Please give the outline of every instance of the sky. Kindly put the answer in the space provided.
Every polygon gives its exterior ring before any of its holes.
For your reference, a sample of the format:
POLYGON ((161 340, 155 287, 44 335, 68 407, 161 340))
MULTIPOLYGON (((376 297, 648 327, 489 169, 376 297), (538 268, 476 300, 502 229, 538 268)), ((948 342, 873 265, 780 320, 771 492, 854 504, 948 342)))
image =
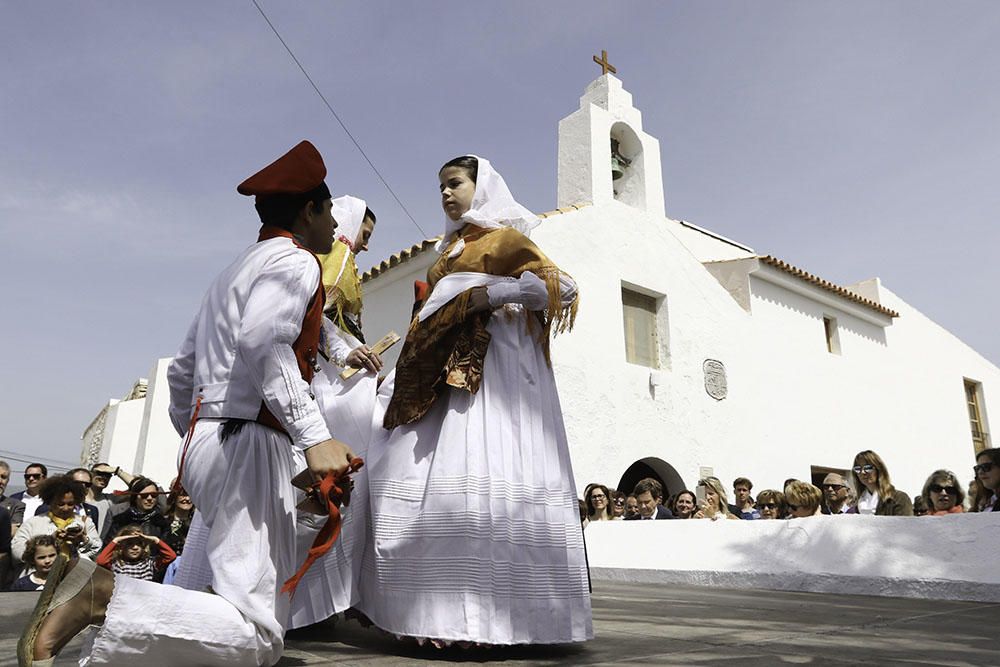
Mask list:
MULTIPOLYGON (((444 227, 435 178, 440 164, 457 155, 475 153, 490 158, 521 203, 540 213, 556 206, 557 123, 578 108, 585 87, 602 72, 590 59, 604 48, 643 117, 643 129, 661 141, 666 212, 845 285, 878 275, 886 286, 994 362, 1000 361, 994 286, 1000 283, 997 218, 1000 200, 1000 2, 847 0, 804 2, 577 0, 466 2, 387 0, 288 3, 259 0, 264 11, 414 220, 400 207, 288 55, 251 1, 137 3, 128 1, 24 3, 0 0, 0 266, 0 295, 8 305, 0 340, 4 350, 0 411, 6 428, 0 451, 19 473, 22 459, 78 461, 82 432, 109 398, 119 398, 162 357, 174 354, 210 280, 255 237, 259 224, 250 200, 235 193, 236 184, 306 137, 324 154, 331 191, 365 198, 379 219, 369 254, 358 257, 362 269, 444 227)), ((614 253, 614 230, 597 242, 614 253)))

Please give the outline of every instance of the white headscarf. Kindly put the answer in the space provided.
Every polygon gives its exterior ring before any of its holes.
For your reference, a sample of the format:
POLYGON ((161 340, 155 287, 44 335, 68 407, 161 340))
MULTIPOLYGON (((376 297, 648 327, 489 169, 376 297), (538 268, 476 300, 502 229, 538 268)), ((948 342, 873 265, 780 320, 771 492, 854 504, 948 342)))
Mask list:
POLYGON ((469 157, 476 157, 478 164, 475 193, 470 209, 455 222, 446 216, 446 225, 443 239, 438 245, 438 251, 444 250, 450 237, 468 223, 485 228, 512 227, 526 235, 541 222, 539 218, 515 200, 501 175, 495 170, 487 159, 470 154, 469 157))
POLYGON ((338 225, 335 231, 336 237, 345 243, 354 251, 354 245, 362 226, 367 208, 366 201, 352 196, 342 196, 331 201, 331 212, 338 225))

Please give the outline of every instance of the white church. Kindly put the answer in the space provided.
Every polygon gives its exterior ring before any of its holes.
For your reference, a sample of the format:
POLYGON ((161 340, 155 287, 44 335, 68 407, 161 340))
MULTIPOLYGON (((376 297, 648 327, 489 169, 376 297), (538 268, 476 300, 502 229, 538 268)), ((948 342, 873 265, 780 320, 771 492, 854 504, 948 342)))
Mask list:
MULTIPOLYGON (((785 478, 820 480, 827 471, 848 469, 858 451, 872 448, 886 460, 894 484, 911 495, 919 493, 930 471, 948 468, 967 481, 976 450, 991 446, 988 414, 999 414, 1000 370, 873 278, 848 285, 836 285, 785 261, 666 215, 658 140, 643 131, 641 114, 618 79, 607 73, 588 85, 578 108, 559 123, 558 209, 546 214, 531 238, 579 284, 582 299, 575 329, 553 342, 553 362, 567 427, 578 489, 595 480, 626 491, 641 477, 659 476, 670 493, 694 487, 699 477, 714 473, 728 486, 737 475, 751 478, 756 489, 780 488, 785 478), (594 252, 594 243, 609 226, 617 230, 615 252, 594 252)), ((110 401, 83 433, 82 463, 108 461, 167 484, 175 474, 179 440, 167 417, 166 359, 160 359, 122 401, 110 401)), ((414 280, 422 279, 435 258, 432 239, 387 258, 364 275, 366 333, 374 341, 390 330, 405 333, 411 313, 414 280)), ((391 365, 401 345, 385 355, 391 365)))

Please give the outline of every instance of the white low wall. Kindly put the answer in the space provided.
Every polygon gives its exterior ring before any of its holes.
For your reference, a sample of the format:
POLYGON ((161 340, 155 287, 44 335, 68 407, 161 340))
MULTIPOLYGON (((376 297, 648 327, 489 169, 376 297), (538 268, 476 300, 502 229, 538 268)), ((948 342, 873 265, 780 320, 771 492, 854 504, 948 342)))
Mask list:
POLYGON ((957 600, 1000 602, 1000 513, 928 517, 824 516, 784 521, 715 521, 699 520, 594 522, 584 530, 592 578, 607 580, 681 584, 957 600))

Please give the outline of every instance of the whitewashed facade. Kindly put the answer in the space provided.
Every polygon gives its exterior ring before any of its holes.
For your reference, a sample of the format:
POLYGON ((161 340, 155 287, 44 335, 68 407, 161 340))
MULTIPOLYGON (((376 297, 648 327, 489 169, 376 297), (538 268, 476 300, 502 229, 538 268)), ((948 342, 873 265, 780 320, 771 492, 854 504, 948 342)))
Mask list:
MULTIPOLYGON (((965 384, 973 381, 982 431, 988 433, 988 416, 999 413, 1000 369, 873 279, 843 288, 691 224, 666 218, 658 141, 642 130, 641 115, 617 78, 606 74, 592 83, 580 101, 580 108, 559 123, 558 210, 547 214, 532 239, 580 284, 582 299, 575 330, 553 342, 553 359, 579 488, 592 480, 624 488, 652 470, 667 483, 669 492, 693 486, 701 474, 717 474, 727 485, 737 476, 749 476, 757 489, 780 488, 785 478, 809 479, 825 468, 847 468, 858 451, 870 448, 882 454, 899 489, 918 494, 928 473, 946 467, 969 480, 974 452, 965 384), (623 297, 652 303, 655 338, 647 365, 627 362, 623 297), (617 182, 611 178, 611 138, 630 162, 617 182)), ((128 401, 109 406, 98 457, 167 483, 173 477, 179 440, 166 417, 165 359, 157 361, 141 412, 128 401)), ((423 279, 435 256, 432 242, 424 242, 389 258, 365 274, 365 330, 372 341, 391 329, 404 335, 411 312, 414 280, 423 279)), ((385 356, 393 364, 401 343, 385 356)))
MULTIPOLYGON (((974 453, 964 381, 976 382, 983 431, 988 432, 988 416, 999 411, 1000 369, 873 279, 843 288, 691 224, 666 218, 658 141, 642 130, 640 114, 617 78, 606 74, 589 85, 578 110, 559 123, 558 210, 548 214, 531 238, 580 284, 582 299, 575 330, 554 340, 553 360, 571 446, 578 488, 594 480, 618 487, 631 465, 645 461, 675 493, 679 484, 692 488, 706 468, 729 484, 736 476, 748 476, 758 489, 779 488, 788 477, 808 480, 826 468, 848 468, 857 452, 870 447, 882 455, 898 488, 918 494, 928 473, 939 467, 953 469, 961 479, 970 479, 974 453), (626 362, 622 288, 653 298, 655 305, 657 368, 626 362), (722 362, 726 386, 725 397, 715 398, 706 389, 706 361, 722 362), (611 137, 631 163, 620 181, 611 180, 611 137)), ((373 339, 390 329, 404 332, 413 304, 413 280, 423 279, 435 255, 430 242, 390 257, 365 275, 365 327, 373 339)), ((638 464, 622 487, 649 470, 638 464)), ((717 376, 712 391, 719 395, 717 376)))

